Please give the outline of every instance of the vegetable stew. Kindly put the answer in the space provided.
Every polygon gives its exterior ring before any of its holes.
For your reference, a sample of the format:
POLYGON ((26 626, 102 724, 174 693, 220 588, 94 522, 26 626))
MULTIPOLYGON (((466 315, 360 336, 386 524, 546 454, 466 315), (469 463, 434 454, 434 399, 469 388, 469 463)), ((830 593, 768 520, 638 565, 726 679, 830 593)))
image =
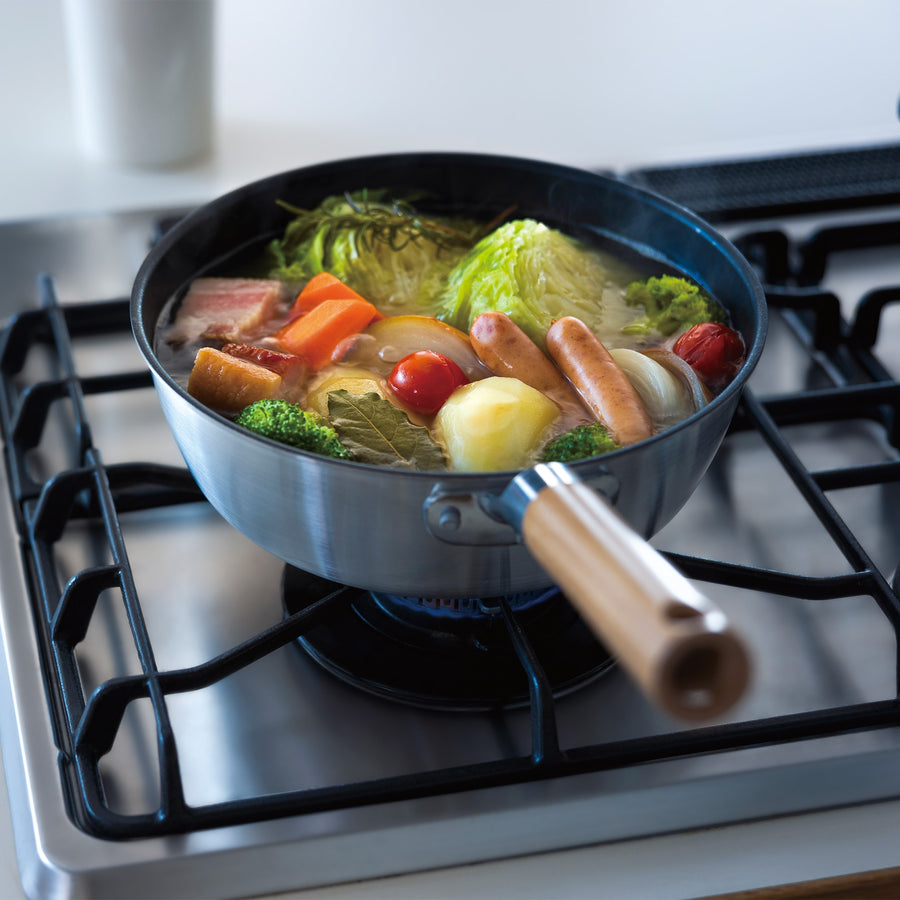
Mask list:
POLYGON ((745 348, 740 334, 728 326, 726 310, 699 286, 670 272, 654 272, 650 260, 637 264, 528 217, 480 223, 460 218, 427 217, 409 201, 372 191, 328 198, 313 210, 287 207, 294 217, 281 237, 271 242, 258 266, 238 275, 200 277, 166 310, 159 335, 168 369, 196 400, 258 434, 307 451, 365 463, 404 468, 471 472, 510 470, 551 459, 567 462, 597 455, 635 443, 692 415, 730 382, 742 363, 745 348))

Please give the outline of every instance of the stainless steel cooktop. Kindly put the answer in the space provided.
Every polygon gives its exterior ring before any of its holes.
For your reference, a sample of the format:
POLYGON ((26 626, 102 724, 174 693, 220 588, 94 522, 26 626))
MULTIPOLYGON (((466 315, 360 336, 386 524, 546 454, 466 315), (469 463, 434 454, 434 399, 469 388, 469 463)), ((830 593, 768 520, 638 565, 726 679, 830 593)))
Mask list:
MULTIPOLYGON (((754 679, 745 700, 720 724, 692 732, 658 714, 616 668, 555 703, 560 749, 586 764, 561 776, 407 794, 383 803, 371 792, 362 805, 341 800, 314 811, 171 835, 115 839, 93 836, 75 822, 80 810, 64 735, 53 718, 42 671, 54 672, 44 644, 35 638, 35 616, 9 478, 0 479, 0 631, 0 733, 23 883, 29 896, 242 896, 900 796, 897 731, 891 725, 897 693, 896 633, 857 572, 868 567, 889 592, 900 554, 896 450, 879 421, 845 414, 831 393, 815 417, 788 411, 778 399, 846 387, 841 355, 804 347, 805 312, 773 306, 766 352, 750 383, 750 402, 694 496, 652 543, 681 562, 743 633, 754 658, 754 679), (889 466, 883 477, 850 487, 834 473, 868 464, 889 466), (829 516, 823 524, 803 493, 828 478, 841 485, 827 491, 829 516), (774 448, 753 422, 771 415, 788 449, 774 448), (852 545, 834 537, 833 522, 848 526, 852 545), (707 580, 706 560, 726 564, 707 580), (786 451, 799 482, 778 458, 786 451)), ((187 804, 194 807, 238 806, 258 798, 312 796, 340 785, 386 783, 444 770, 465 774, 531 753, 532 725, 527 709, 466 713, 418 709, 371 696, 334 678, 290 643, 207 687, 166 698, 187 804)), ((248 542, 200 500, 122 513, 124 546, 158 669, 176 671, 204 664, 281 622, 282 563, 248 542)), ((152 211, 0 226, 0 321, 41 303, 41 293, 56 293, 63 306, 125 297, 158 224, 180 210, 152 211)), ((85 402, 93 442, 107 467, 137 461, 177 467, 183 465, 149 385, 123 391, 90 390, 85 402)), ((155 811, 160 801, 158 733, 148 702, 131 703, 102 764, 104 803, 125 819, 155 811)), ((75 653, 84 692, 139 671, 138 656, 118 590, 103 591, 75 653)), ((820 287, 834 290, 849 322, 864 289, 900 282, 897 250, 878 246, 836 255, 820 287)), ((76 370, 82 379, 144 368, 127 329, 73 340, 76 370)), ((61 583, 109 558, 96 522, 88 516, 67 521, 51 561, 61 583)), ((72 465, 64 412, 52 418, 27 463, 39 484, 72 465)), ((900 367, 900 319, 887 312, 873 351, 891 379, 900 367)), ((52 366, 37 347, 18 378, 39 381, 52 366)), ((766 230, 773 222, 728 224, 733 237, 766 230)), ((797 236, 823 224, 820 215, 788 223, 797 236)), ((865 214, 887 220, 896 210, 865 214)))

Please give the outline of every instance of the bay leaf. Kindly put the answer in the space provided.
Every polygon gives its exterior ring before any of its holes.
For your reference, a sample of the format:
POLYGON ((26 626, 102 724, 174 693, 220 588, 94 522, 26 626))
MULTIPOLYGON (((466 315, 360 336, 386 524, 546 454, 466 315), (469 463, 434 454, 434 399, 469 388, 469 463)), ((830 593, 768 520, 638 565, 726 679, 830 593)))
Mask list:
POLYGON ((374 392, 356 396, 342 389, 328 393, 328 405, 331 424, 340 437, 341 441, 351 452, 355 461, 390 467, 427 471, 447 469, 442 449, 432 438, 427 428, 413 424, 402 410, 374 392))

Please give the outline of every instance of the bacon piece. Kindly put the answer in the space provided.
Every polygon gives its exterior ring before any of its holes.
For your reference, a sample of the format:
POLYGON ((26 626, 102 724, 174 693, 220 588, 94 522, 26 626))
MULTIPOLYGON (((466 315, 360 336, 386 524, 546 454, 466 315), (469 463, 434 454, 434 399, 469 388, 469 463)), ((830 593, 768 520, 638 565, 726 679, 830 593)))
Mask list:
POLYGON ((166 335, 168 342, 181 343, 204 338, 235 342, 245 340, 259 332, 266 322, 272 320, 278 315, 282 292, 281 282, 272 279, 222 278, 197 278, 191 285, 178 311, 175 323, 166 335))
POLYGON ((293 399, 293 395, 297 393, 305 380, 308 368, 305 360, 295 354, 287 353, 264 347, 253 346, 248 344, 228 343, 222 346, 221 351, 226 354, 261 366, 281 376, 283 383, 282 396, 286 399, 293 399))

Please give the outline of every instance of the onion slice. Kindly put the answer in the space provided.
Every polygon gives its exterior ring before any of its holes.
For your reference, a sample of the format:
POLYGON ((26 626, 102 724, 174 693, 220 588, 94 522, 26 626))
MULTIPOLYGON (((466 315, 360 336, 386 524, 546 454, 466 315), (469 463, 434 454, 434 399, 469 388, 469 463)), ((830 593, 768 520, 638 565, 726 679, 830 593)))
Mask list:
POLYGON ((400 359, 416 351, 429 350, 442 354, 457 364, 470 380, 478 380, 492 374, 477 356, 466 333, 432 317, 419 315, 388 316, 370 325, 364 334, 357 337, 352 348, 344 359, 345 363, 366 368, 386 376, 400 359))
POLYGON ((712 393, 689 364, 670 350, 660 349, 644 350, 644 354, 665 367, 671 372, 683 378, 690 391, 695 411, 699 410, 709 403, 712 398, 712 393))
MULTIPOLYGON (((668 357, 678 358, 668 351, 639 351, 623 348, 609 350, 613 358, 625 374, 641 398, 656 429, 661 430, 685 419, 706 403, 706 399, 696 393, 694 386, 677 364, 672 364, 668 357)), ((699 381, 694 375, 694 381, 699 385, 699 381)))

